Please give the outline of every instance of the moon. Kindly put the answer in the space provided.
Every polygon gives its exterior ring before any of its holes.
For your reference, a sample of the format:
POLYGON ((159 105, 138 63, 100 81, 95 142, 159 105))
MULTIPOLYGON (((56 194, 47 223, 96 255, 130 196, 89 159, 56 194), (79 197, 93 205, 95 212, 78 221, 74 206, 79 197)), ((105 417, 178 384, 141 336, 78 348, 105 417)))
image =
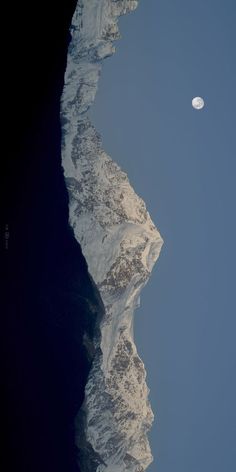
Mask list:
POLYGON ((192 104, 193 108, 197 109, 198 110, 202 109, 204 106, 204 101, 202 97, 194 97, 192 100, 192 104))

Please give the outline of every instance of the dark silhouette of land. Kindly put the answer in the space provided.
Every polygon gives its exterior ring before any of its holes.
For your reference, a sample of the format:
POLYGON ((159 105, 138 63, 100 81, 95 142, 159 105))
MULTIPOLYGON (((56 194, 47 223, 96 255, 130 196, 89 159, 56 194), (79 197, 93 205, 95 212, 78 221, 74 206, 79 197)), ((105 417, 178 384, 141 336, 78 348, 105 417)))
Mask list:
POLYGON ((68 199, 61 166, 60 145, 61 136, 59 111, 69 34, 69 27, 76 2, 67 0, 60 2, 42 0, 38 2, 10 2, 2 20, 8 26, 2 43, 5 59, 3 63, 6 84, 2 90, 5 100, 2 116, 6 127, 3 136, 4 151, 2 155, 3 183, 1 187, 3 207, 1 215, 2 292, 3 309, 1 313, 1 360, 3 364, 1 379, 3 398, 1 404, 3 421, 2 425, 4 472, 78 472, 74 442, 74 417, 83 400, 85 381, 90 367, 82 342, 82 337, 85 329, 92 335, 96 315, 90 312, 88 300, 98 309, 98 298, 89 278, 86 265, 80 249, 68 224, 68 199))

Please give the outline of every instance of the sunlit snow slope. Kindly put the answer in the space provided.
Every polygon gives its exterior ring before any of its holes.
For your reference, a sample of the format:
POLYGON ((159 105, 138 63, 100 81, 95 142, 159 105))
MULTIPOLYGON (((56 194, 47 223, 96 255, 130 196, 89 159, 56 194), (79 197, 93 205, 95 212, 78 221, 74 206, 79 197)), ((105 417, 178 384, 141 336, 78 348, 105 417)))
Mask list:
POLYGON ((137 8, 138 1, 132 0, 79 0, 71 24, 71 42, 69 46, 64 88, 61 103, 62 141, 62 163, 69 196, 69 206, 70 222, 87 262, 89 271, 99 290, 105 309, 105 313, 94 341, 95 353, 92 367, 86 387, 84 404, 77 418, 77 444, 80 454, 80 465, 83 472, 140 472, 146 469, 152 460, 147 434, 153 420, 153 416, 148 399, 148 390, 145 380, 146 375, 143 363, 139 358, 133 339, 133 313, 139 302, 140 291, 147 281, 154 264, 158 257, 163 242, 148 213, 144 203, 135 193, 126 175, 103 150, 101 139, 89 119, 86 113, 94 101, 103 59, 114 53, 113 41, 119 37, 117 23, 119 16, 137 8))

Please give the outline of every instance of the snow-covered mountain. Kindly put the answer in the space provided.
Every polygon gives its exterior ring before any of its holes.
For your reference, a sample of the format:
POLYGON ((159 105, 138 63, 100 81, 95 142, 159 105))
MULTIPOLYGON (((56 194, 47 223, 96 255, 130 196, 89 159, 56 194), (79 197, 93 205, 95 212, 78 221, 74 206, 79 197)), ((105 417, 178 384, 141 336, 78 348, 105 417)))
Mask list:
POLYGON ((69 194, 69 212, 70 224, 73 228, 75 237, 80 244, 88 265, 89 271, 100 293, 104 306, 105 314, 100 322, 94 341, 94 357, 85 392, 85 400, 77 418, 77 445, 80 451, 80 465, 83 472, 140 472, 146 469, 152 460, 147 434, 153 420, 153 415, 148 399, 149 391, 145 382, 146 372, 133 340, 133 313, 139 302, 140 291, 147 281, 154 264, 158 257, 163 242, 146 209, 144 202, 135 193, 130 184, 127 176, 102 148, 101 138, 90 121, 86 112, 94 101, 103 59, 114 53, 113 41, 119 37, 117 23, 119 16, 135 9, 139 3, 135 0, 79 0, 71 24, 71 42, 69 46, 64 88, 61 103, 62 141, 62 162, 66 184, 69 194))

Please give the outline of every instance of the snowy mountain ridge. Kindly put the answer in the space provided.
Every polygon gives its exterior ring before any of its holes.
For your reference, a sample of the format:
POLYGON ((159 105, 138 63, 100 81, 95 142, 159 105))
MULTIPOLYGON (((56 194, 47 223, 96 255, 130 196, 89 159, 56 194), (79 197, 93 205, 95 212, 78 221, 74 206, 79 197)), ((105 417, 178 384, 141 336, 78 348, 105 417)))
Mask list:
POLYGON ((88 269, 100 293, 104 305, 105 313, 94 341, 95 354, 85 391, 85 400, 77 418, 77 445, 80 451, 80 467, 83 472, 143 472, 152 460, 147 434, 153 420, 153 415, 148 399, 148 389, 145 381, 146 375, 144 365, 137 353, 133 338, 133 313, 139 302, 140 291, 146 283, 160 252, 163 241, 152 221, 143 201, 135 193, 129 182, 127 175, 111 159, 103 150, 101 139, 88 117, 87 112, 94 101, 103 59, 114 53, 113 41, 119 38, 117 23, 119 16, 135 9, 139 3, 135 0, 79 0, 71 23, 71 42, 69 46, 65 76, 65 83, 61 101, 62 143, 62 164, 69 197, 69 222, 80 245, 88 265, 88 269))

